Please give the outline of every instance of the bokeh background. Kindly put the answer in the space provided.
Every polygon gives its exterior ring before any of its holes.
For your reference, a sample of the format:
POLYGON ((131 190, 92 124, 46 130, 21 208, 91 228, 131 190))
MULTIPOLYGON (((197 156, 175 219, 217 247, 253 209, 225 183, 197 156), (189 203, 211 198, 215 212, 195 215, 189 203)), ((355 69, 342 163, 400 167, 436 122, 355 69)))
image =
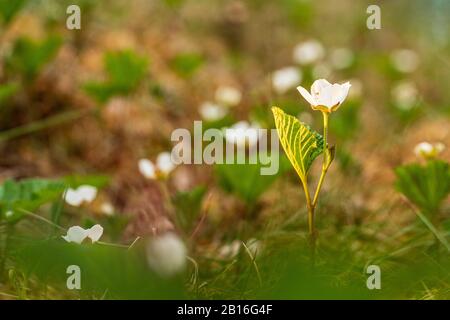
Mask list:
MULTIPOLYGON (((0 178, 1 236, 0 299, 80 298, 390 298, 445 299, 450 297, 448 235, 450 231, 449 208, 450 160, 449 23, 450 2, 443 0, 412 0, 376 1, 381 10, 381 30, 367 29, 367 7, 375 1, 243 0, 160 0, 108 1, 0 0, 0 178), (273 129, 271 106, 277 106, 321 132, 321 115, 313 111, 294 88, 299 84, 307 88, 319 77, 340 83, 351 81, 350 96, 330 120, 330 143, 337 145, 336 157, 326 179, 317 211, 319 238, 317 265, 311 269, 308 253, 305 199, 297 176, 284 157, 277 176, 259 176, 259 165, 179 165, 164 179, 149 179, 140 172, 138 163, 143 157, 154 161, 160 153, 172 150, 171 133, 175 128, 193 129, 193 120, 203 120, 204 127, 217 128, 231 127, 237 123, 273 129), (189 256, 184 272, 172 279, 157 276, 146 263, 146 242, 171 232, 185 244, 189 256), (430 166, 433 177, 409 181, 406 185, 427 185, 425 201, 419 201, 404 187, 396 170, 407 164, 427 165, 413 150, 422 141, 447 145, 437 160, 448 165, 441 171, 430 166), (71 225, 91 226, 98 223, 104 227, 103 241, 110 245, 66 244, 59 236, 71 225), (99 188, 95 201, 78 207, 65 204, 61 196, 65 188, 88 184, 99 188), (66 266, 74 261, 87 270, 82 291, 65 290, 66 266), (382 267, 382 290, 367 290, 365 269, 370 264, 382 267), (81 7, 81 30, 66 29, 66 8, 73 3, 81 7), (126 249, 137 238, 136 246, 126 249)), ((311 169, 312 186, 320 173, 319 162, 311 169)))

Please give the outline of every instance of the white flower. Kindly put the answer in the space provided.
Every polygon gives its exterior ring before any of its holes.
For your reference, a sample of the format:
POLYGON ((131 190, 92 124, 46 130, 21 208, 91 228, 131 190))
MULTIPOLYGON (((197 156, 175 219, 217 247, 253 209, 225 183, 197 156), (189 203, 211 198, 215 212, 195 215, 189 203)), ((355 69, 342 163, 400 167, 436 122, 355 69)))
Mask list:
POLYGON ((112 216, 114 214, 114 210, 115 210, 113 205, 109 202, 103 202, 100 208, 101 212, 106 215, 108 216, 112 216))
POLYGON ((101 225, 97 224, 92 227, 88 229, 85 229, 79 226, 73 226, 68 229, 67 234, 66 236, 62 236, 62 238, 68 242, 73 242, 79 244, 81 244, 86 238, 90 238, 92 243, 94 243, 98 241, 102 235, 103 233, 103 228, 101 225))
POLYGON ((151 161, 147 159, 141 159, 138 161, 138 165, 140 173, 145 177, 149 179, 165 178, 173 171, 176 166, 172 161, 170 152, 163 152, 158 155, 156 161, 156 165, 151 161))
POLYGON ((353 51, 347 48, 336 48, 338 49, 334 49, 331 53, 330 59, 333 66, 337 69, 344 69, 350 67, 353 63, 354 59, 354 55, 353 51))
POLYGON ((156 165, 159 171, 163 173, 163 174, 167 176, 175 167, 175 165, 172 161, 170 152, 162 152, 157 156, 156 165))
POLYGON ((218 103, 221 104, 228 106, 234 106, 240 103, 242 96, 241 92, 237 89, 233 87, 227 86, 222 86, 218 88, 217 89, 215 93, 215 98, 218 103))
POLYGON ((399 83, 392 89, 391 93, 396 106, 402 110, 409 110, 416 106, 418 99, 418 91, 414 83, 409 81, 404 81, 399 83))
POLYGON ((218 253, 220 257, 226 259, 230 258, 234 258, 239 252, 241 245, 241 241, 239 240, 235 240, 230 243, 223 245, 220 249, 219 247, 218 253))
POLYGON ((315 40, 310 40, 299 44, 294 48, 293 55, 293 60, 297 63, 301 65, 311 64, 316 62, 324 57, 325 51, 322 45, 319 41, 315 40))
POLYGON ((209 102, 204 102, 200 107, 199 111, 202 118, 207 121, 215 121, 224 118, 228 111, 227 108, 226 108, 221 105, 209 102))
POLYGON ((438 156, 445 148, 444 144, 439 142, 434 144, 432 144, 428 142, 422 142, 418 144, 417 144, 415 148, 414 147, 414 152, 418 157, 422 157, 426 159, 434 158, 438 156))
POLYGON ((278 94, 282 94, 286 92, 290 89, 295 87, 301 82, 302 76, 301 72, 295 67, 286 67, 275 71, 272 75, 272 84, 274 89, 278 94))
POLYGON ((313 110, 319 110, 325 112, 331 112, 337 110, 347 96, 351 85, 349 82, 342 84, 330 84, 327 80, 323 79, 319 79, 314 82, 311 88, 311 94, 304 88, 300 86, 297 88, 300 93, 311 105, 313 110))
POLYGON ((390 58, 393 65, 397 70, 401 72, 408 73, 412 72, 417 69, 417 68, 419 64, 419 58, 417 54, 417 53, 412 50, 406 49, 399 49, 401 50, 396 50, 392 53, 390 58))
POLYGON ((259 138, 260 134, 259 129, 261 128, 255 123, 250 124, 246 121, 239 121, 229 128, 224 129, 225 139, 228 143, 235 144, 240 147, 244 147, 247 143, 251 148, 256 144, 259 138))
POLYGON ((89 185, 82 185, 75 189, 70 188, 66 191, 65 200, 69 205, 75 206, 79 206, 84 202, 90 203, 91 202, 96 198, 97 192, 97 188, 89 185))
POLYGON ((150 160, 146 159, 140 159, 138 163, 139 170, 141 174, 145 177, 149 179, 155 179, 156 177, 156 170, 154 165, 150 160))
POLYGON ((176 235, 172 233, 168 233, 151 239, 147 242, 146 249, 147 262, 152 269, 161 276, 172 276, 184 270, 186 263, 187 250, 182 240, 176 235))

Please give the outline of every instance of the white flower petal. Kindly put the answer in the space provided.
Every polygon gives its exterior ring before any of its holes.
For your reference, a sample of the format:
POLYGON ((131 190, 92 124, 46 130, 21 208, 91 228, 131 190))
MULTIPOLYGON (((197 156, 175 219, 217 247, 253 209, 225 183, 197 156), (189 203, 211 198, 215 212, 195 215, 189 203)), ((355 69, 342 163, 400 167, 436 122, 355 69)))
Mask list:
POLYGON ((227 108, 224 107, 220 105, 209 102, 204 102, 200 107, 199 112, 201 116, 204 120, 211 121, 215 121, 224 118, 227 113, 227 108))
POLYGON ((157 158, 156 163, 158 170, 159 170, 166 175, 170 173, 175 167, 175 165, 172 161, 170 152, 163 152, 159 154, 157 158))
POLYGON ((89 203, 93 201, 96 197, 97 193, 97 188, 93 186, 87 185, 83 185, 78 187, 77 191, 83 200, 89 203))
POLYGON ((315 40, 309 40, 295 46, 293 53, 293 60, 297 63, 302 65, 309 64, 316 62, 324 57, 325 51, 322 45, 319 41, 315 40))
POLYGON ((88 229, 87 232, 87 237, 89 237, 93 243, 97 242, 99 240, 103 233, 103 228, 101 225, 97 224, 88 229))
POLYGON ((146 159, 140 159, 138 163, 139 170, 141 174, 145 177, 149 179, 155 179, 156 177, 155 167, 153 163, 150 160, 146 159))
POLYGON ((215 94, 215 98, 217 102, 228 106, 234 106, 240 103, 242 96, 241 92, 237 89, 233 87, 227 86, 221 86, 216 90, 215 94))
POLYGON ((83 199, 80 193, 75 189, 69 188, 66 192, 65 197, 65 201, 70 205, 75 206, 79 206, 82 204, 83 200, 83 199))
POLYGON ((330 109, 333 105, 333 85, 328 82, 327 80, 323 79, 319 79, 314 82, 311 88, 311 94, 314 98, 316 102, 316 105, 324 106, 330 109))
POLYGON ((67 234, 66 236, 61 236, 68 242, 75 242, 73 243, 81 244, 83 241, 88 235, 88 231, 79 226, 73 226, 68 229, 67 234))
POLYGON ((301 82, 302 76, 301 72, 295 67, 286 67, 273 72, 272 77, 272 84, 274 89, 278 94, 282 94, 286 92, 290 89, 295 87, 301 82))
POLYGON ((312 105, 316 105, 316 101, 315 100, 307 90, 301 86, 298 86, 297 89, 302 96, 312 105))

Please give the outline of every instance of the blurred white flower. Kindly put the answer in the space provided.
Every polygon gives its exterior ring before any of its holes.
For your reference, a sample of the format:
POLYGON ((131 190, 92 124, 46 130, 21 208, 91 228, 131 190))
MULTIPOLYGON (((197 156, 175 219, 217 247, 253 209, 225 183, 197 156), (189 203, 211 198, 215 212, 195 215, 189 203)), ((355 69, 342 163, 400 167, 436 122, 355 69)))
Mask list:
POLYGON ((319 79, 314 82, 311 88, 311 94, 304 88, 300 86, 297 88, 301 95, 310 103, 313 110, 319 110, 325 112, 331 112, 337 110, 347 96, 351 85, 349 82, 342 84, 330 84, 327 80, 323 79, 319 79))
POLYGON ((202 118, 207 121, 216 121, 221 119, 224 118, 228 111, 227 108, 226 108, 221 105, 209 102, 204 102, 200 107, 199 112, 202 118))
POLYGON ((101 225, 97 224, 92 227, 88 229, 85 229, 79 226, 73 226, 68 229, 67 234, 66 236, 62 236, 62 238, 68 242, 73 242, 79 244, 81 244, 86 238, 90 238, 92 243, 94 243, 98 241, 102 235, 103 233, 103 228, 101 225))
POLYGON ((5 216, 6 218, 10 218, 14 215, 14 211, 10 210, 9 210, 5 212, 5 216))
POLYGON ((162 276, 172 276, 184 270, 186 263, 187 250, 184 243, 178 236, 173 233, 168 233, 148 240, 146 247, 146 251, 147 261, 151 269, 162 276))
POLYGON ((233 87, 227 86, 222 86, 218 88, 217 89, 215 93, 215 98, 218 103, 221 104, 228 106, 234 106, 240 103, 242 96, 241 92, 237 89, 233 87))
POLYGON ((260 134, 259 130, 260 126, 255 123, 250 124, 246 121, 239 121, 232 126, 224 129, 225 140, 229 143, 238 145, 239 147, 243 147, 247 145, 252 148, 258 141, 260 134))
POLYGON ((75 189, 70 188, 66 191, 65 200, 67 204, 74 206, 79 206, 84 202, 90 203, 91 202, 96 198, 97 192, 97 188, 89 185, 82 185, 75 189))
POLYGON ((115 215, 114 214, 114 210, 115 210, 113 205, 109 202, 103 202, 100 208, 101 212, 106 215, 109 216, 115 215))
POLYGON ((296 45, 293 51, 293 60, 297 63, 301 65, 311 64, 316 62, 323 58, 325 54, 324 48, 320 42, 316 40, 310 40, 296 45))
POLYGON ((240 249, 241 245, 241 241, 237 240, 235 240, 230 243, 223 245, 218 251, 219 256, 222 258, 227 259, 235 257, 238 253, 240 249))
POLYGON ((141 174, 145 177, 149 179, 155 179, 156 177, 156 170, 154 164, 150 160, 146 159, 140 159, 138 163, 139 170, 141 174))
POLYGON ((145 159, 140 159, 138 162, 138 167, 141 174, 145 177, 149 179, 165 178, 175 169, 176 165, 172 162, 171 157, 171 152, 163 152, 158 155, 156 161, 155 165, 151 160, 145 159))
POLYGON ((278 94, 282 94, 286 92, 290 89, 295 87, 300 83, 302 79, 302 75, 299 69, 295 67, 286 67, 275 71, 272 75, 272 84, 274 89, 278 94))
POLYGON ((415 148, 414 147, 414 152, 416 156, 426 158, 424 159, 429 159, 437 157, 445 148, 444 144, 439 142, 437 143, 432 144, 428 142, 422 142, 418 144, 417 144, 415 148))
POLYGON ((418 91, 414 83, 410 81, 403 81, 394 86, 391 92, 395 104, 399 109, 407 111, 411 109, 417 105, 418 99, 418 91))
POLYGON ((352 50, 348 48, 336 48, 331 52, 330 59, 331 63, 333 67, 339 70, 344 69, 349 67, 353 64, 354 60, 354 54, 352 50))
POLYGON ((412 72, 416 70, 419 64, 419 57, 415 51, 408 49, 402 49, 393 51, 390 58, 393 65, 397 70, 401 72, 408 73, 412 72))
POLYGON ((325 78, 329 76, 332 72, 331 68, 330 67, 327 63, 323 62, 321 63, 319 63, 313 67, 312 72, 313 77, 316 78, 325 78))
POLYGON ((156 165, 159 171, 163 173, 164 175, 168 175, 175 168, 175 164, 172 161, 170 152, 162 152, 157 156, 156 165))

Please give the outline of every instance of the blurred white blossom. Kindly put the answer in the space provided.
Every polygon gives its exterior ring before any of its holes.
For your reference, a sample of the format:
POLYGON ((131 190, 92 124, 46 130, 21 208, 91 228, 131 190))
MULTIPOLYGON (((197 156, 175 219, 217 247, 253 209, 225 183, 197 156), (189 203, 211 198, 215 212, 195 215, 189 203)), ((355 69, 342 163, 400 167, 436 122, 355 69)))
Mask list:
POLYGON ((91 242, 94 243, 98 241, 102 235, 103 233, 103 228, 101 225, 97 224, 92 227, 88 229, 85 229, 79 226, 73 226, 68 229, 66 236, 62 236, 62 238, 68 242, 73 242, 79 244, 80 244, 87 238, 91 239, 91 242))
POLYGON ((65 198, 66 203, 73 206, 79 206, 84 202, 90 203, 91 202, 96 198, 97 192, 97 188, 89 185, 81 185, 76 189, 70 188, 66 191, 65 198))
POLYGON ((295 67, 286 67, 275 71, 272 75, 272 84, 274 89, 277 94, 282 94, 295 87, 300 83, 302 79, 302 75, 299 69, 295 67))
POLYGON ((225 140, 229 143, 238 145, 239 147, 243 147, 247 145, 250 147, 252 147, 257 144, 258 140, 260 136, 260 132, 259 131, 260 127, 258 124, 254 123, 251 124, 246 121, 239 121, 232 126, 224 129, 225 140))
POLYGON ((320 60, 324 57, 325 53, 325 49, 319 41, 315 40, 309 40, 296 45, 293 51, 293 61, 301 65, 311 64, 316 62, 320 60))
POLYGON ((102 213, 108 216, 112 216, 114 213, 114 206, 109 202, 103 202, 101 205, 100 209, 102 213))
POLYGON ((319 110, 325 112, 331 112, 337 110, 347 96, 351 85, 349 82, 342 84, 332 84, 324 79, 320 79, 315 81, 311 87, 311 94, 304 88, 300 86, 297 88, 300 93, 310 104, 313 110, 319 110))
POLYGON ((235 240, 230 243, 223 245, 218 251, 220 257, 224 259, 227 259, 235 257, 238 253, 240 249, 241 245, 241 241, 237 240, 235 240))
POLYGON ((432 144, 428 142, 422 142, 418 144, 417 144, 414 149, 414 154, 415 152, 416 156, 428 159, 437 157, 445 148, 444 144, 439 142, 437 143, 432 144))
POLYGON ((397 108, 401 109, 406 111, 411 109, 417 105, 418 99, 418 91, 415 84, 410 81, 404 81, 399 83, 392 88, 391 94, 395 104, 397 108))
POLYGON ((392 52, 390 59, 391 59, 391 62, 396 69, 401 72, 408 73, 412 72, 416 70, 419 64, 419 58, 418 54, 414 51, 409 49, 400 49, 392 52))
POLYGON ((186 263, 187 250, 185 245, 179 237, 173 233, 166 233, 166 234, 149 239, 146 245, 146 251, 147 261, 151 269, 162 276, 172 276, 184 270, 186 263))
POLYGON ((221 104, 232 107, 237 105, 240 103, 242 96, 241 92, 237 89, 233 87, 229 86, 222 86, 218 88, 217 89, 215 93, 215 100, 220 104, 221 104))
POLYGON ((209 102, 204 102, 200 107, 199 111, 202 118, 207 121, 216 121, 221 119, 225 117, 228 112, 227 108, 221 105, 209 102))
POLYGON ((158 155, 156 160, 156 164, 151 161, 152 160, 146 159, 140 159, 138 163, 138 167, 141 174, 145 177, 149 179, 165 178, 175 169, 176 165, 172 161, 170 152, 163 152, 158 155))
POLYGON ((330 58, 331 64, 332 64, 334 68, 340 70, 340 69, 344 69, 349 67, 353 64, 354 60, 354 54, 352 50, 348 48, 337 48, 331 51, 330 58))

